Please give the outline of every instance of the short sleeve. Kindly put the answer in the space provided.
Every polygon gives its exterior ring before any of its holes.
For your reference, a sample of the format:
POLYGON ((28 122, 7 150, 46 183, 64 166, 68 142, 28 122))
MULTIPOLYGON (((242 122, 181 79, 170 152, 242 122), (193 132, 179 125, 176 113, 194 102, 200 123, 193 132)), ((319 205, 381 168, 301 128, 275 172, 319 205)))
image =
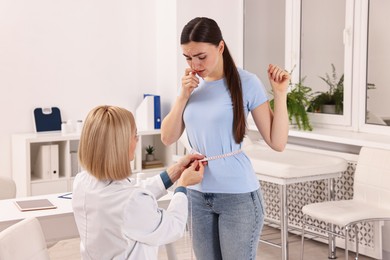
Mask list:
POLYGON ((252 111, 253 110, 260 105, 268 101, 268 96, 267 94, 264 86, 260 79, 254 74, 244 71, 241 72, 242 76, 241 77, 243 93, 245 107, 248 111, 252 111))

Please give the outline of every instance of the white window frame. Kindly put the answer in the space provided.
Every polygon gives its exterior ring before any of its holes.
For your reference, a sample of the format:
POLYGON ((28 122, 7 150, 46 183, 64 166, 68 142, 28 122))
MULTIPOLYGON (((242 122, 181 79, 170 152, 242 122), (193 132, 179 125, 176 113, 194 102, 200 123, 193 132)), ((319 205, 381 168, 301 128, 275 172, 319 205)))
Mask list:
MULTIPOLYGON (((309 113, 310 120, 313 124, 318 125, 341 127, 345 128, 348 127, 352 128, 352 85, 353 41, 353 33, 354 29, 353 25, 354 19, 354 0, 346 0, 346 10, 344 36, 344 108, 343 115, 339 115, 316 113, 309 113)), ((300 52, 301 18, 301 0, 292 0, 290 1, 286 1, 286 65, 292 68, 296 65, 295 69, 292 76, 292 82, 298 82, 300 73, 300 52)))
POLYGON ((354 53, 354 64, 355 64, 353 72, 354 77, 353 80, 353 84, 358 90, 358 94, 353 96, 356 100, 353 107, 356 112, 354 116, 356 119, 359 131, 369 133, 390 135, 390 126, 375 125, 366 123, 366 111, 367 103, 366 97, 367 93, 366 89, 367 85, 367 65, 368 43, 368 22, 369 0, 356 0, 355 17, 356 30, 354 40, 355 44, 354 53))

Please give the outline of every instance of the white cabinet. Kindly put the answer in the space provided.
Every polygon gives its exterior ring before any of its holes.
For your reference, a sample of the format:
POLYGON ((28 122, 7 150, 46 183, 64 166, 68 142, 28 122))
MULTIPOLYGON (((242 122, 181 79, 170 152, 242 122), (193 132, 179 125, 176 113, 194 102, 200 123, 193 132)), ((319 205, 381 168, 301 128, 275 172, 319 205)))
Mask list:
POLYGON ((166 169, 167 165, 171 163, 172 159, 172 154, 170 154, 167 148, 161 141, 160 130, 150 130, 148 131, 142 131, 138 132, 139 138, 137 145, 135 154, 135 158, 133 162, 133 172, 137 173, 138 172, 151 173, 159 171, 160 172, 166 169), (162 166, 151 168, 147 168, 143 167, 143 162, 146 158, 146 147, 150 145, 155 148, 154 156, 156 161, 161 161, 162 166))
MULTIPOLYGON (((75 133, 73 134, 63 134, 59 132, 45 133, 17 134, 12 135, 12 175, 17 187, 17 197, 38 195, 54 193, 71 192, 74 177, 80 170, 78 163, 77 153, 80 135, 75 133), (55 147, 54 152, 42 148, 51 147, 55 147), (42 175, 42 168, 47 172, 42 175), (37 167, 43 163, 45 167, 37 167), (43 151, 48 152, 42 156, 43 151)), ((145 172, 151 175, 163 171, 171 161, 171 156, 161 140, 160 135, 160 130, 139 131, 139 139, 135 153, 135 158, 132 164, 133 173, 141 172, 145 172), (155 149, 155 156, 156 160, 161 161, 162 165, 158 167, 144 169, 141 164, 145 159, 145 149, 148 145, 152 145, 155 149)))
POLYGON ((12 136, 12 175, 17 187, 17 197, 35 195, 39 195, 53 193, 68 192, 71 188, 72 176, 76 174, 71 172, 71 151, 77 150, 79 139, 79 134, 73 134, 63 135, 57 131, 53 133, 43 133, 21 134, 16 134, 12 136), (58 156, 58 165, 49 170, 58 171, 56 176, 48 176, 45 174, 42 175, 35 172, 39 163, 48 164, 50 169, 50 158, 51 154, 45 154, 43 159, 40 159, 41 147, 52 145, 58 145, 58 153, 55 155, 58 156))

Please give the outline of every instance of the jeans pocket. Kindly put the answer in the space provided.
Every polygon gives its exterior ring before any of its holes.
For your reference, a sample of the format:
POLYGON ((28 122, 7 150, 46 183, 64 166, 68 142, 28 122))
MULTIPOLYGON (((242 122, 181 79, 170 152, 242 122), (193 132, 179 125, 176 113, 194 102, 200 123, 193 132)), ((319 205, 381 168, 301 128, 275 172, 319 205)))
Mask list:
POLYGON ((261 189, 259 189, 253 192, 257 195, 255 195, 259 202, 260 208, 263 215, 265 214, 264 200, 263 198, 261 189))

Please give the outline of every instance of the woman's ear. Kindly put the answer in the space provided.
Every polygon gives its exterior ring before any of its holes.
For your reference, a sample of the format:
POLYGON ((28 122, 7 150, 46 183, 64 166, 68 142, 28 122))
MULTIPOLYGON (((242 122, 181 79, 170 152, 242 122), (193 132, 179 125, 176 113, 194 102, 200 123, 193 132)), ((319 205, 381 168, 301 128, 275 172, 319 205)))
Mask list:
POLYGON ((224 42, 225 41, 221 40, 218 46, 218 50, 220 54, 221 53, 222 54, 224 50, 224 42))

